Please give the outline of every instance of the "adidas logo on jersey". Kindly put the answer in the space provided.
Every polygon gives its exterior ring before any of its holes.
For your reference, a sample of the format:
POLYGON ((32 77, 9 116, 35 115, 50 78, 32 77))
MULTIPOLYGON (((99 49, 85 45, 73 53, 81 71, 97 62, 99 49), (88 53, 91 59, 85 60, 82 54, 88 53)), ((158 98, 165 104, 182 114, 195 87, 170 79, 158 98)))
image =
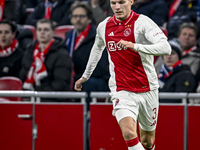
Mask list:
POLYGON ((114 33, 112 32, 107 36, 114 36, 114 33))

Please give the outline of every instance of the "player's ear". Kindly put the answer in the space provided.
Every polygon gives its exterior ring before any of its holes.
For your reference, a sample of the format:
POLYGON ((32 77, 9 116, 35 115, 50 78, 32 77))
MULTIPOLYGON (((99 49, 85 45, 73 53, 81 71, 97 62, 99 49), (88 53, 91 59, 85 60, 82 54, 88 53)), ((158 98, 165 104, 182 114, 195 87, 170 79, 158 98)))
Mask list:
POLYGON ((131 2, 131 6, 134 2, 134 0, 128 0, 131 2))

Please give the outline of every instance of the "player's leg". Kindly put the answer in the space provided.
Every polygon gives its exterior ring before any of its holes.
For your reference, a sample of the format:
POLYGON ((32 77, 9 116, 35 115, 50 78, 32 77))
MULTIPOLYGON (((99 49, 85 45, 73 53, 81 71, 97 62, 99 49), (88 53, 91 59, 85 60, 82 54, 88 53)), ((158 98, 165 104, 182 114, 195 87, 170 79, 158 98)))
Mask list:
POLYGON ((141 142, 143 146, 146 150, 154 150, 155 148, 155 130, 151 131, 146 131, 140 128, 140 136, 141 142))
POLYGON ((154 150, 155 148, 155 134, 157 122, 159 106, 158 97, 158 90, 154 90, 152 91, 146 92, 138 94, 139 95, 143 98, 140 100, 139 110, 138 119, 140 127, 140 139, 143 146, 146 150, 154 150))
POLYGON ((129 110, 125 109, 120 109, 116 111, 115 115, 121 129, 121 131, 127 146, 129 150, 144 150, 144 149, 140 142, 139 143, 139 139, 137 133, 137 127, 136 123, 132 117, 129 116, 135 116, 135 114, 129 110))
POLYGON ((137 102, 136 104, 136 102, 139 96, 138 97, 136 93, 135 95, 134 92, 132 97, 132 93, 127 91, 118 91, 120 92, 111 93, 112 98, 111 99, 113 103, 113 114, 116 118, 120 127, 125 141, 129 150, 145 150, 139 141, 137 133, 137 127, 136 125, 139 107, 137 102))

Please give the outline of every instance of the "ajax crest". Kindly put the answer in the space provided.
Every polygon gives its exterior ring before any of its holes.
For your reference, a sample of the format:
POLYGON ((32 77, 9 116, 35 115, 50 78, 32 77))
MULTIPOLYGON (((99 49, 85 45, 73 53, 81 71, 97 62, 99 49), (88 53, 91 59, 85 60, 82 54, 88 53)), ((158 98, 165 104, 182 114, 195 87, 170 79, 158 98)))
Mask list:
POLYGON ((124 32, 125 37, 126 36, 129 36, 131 33, 131 29, 130 28, 126 28, 124 32))

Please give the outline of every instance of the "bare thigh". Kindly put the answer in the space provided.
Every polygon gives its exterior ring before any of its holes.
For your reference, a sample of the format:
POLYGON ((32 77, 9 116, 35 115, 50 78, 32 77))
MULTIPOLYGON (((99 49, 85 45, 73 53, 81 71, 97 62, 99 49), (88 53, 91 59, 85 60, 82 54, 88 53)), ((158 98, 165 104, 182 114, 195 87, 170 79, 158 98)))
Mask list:
POLYGON ((119 121, 119 125, 121 129, 123 136, 126 141, 136 138, 138 136, 137 133, 137 125, 135 121, 134 121, 132 117, 126 117, 124 118, 119 121))

